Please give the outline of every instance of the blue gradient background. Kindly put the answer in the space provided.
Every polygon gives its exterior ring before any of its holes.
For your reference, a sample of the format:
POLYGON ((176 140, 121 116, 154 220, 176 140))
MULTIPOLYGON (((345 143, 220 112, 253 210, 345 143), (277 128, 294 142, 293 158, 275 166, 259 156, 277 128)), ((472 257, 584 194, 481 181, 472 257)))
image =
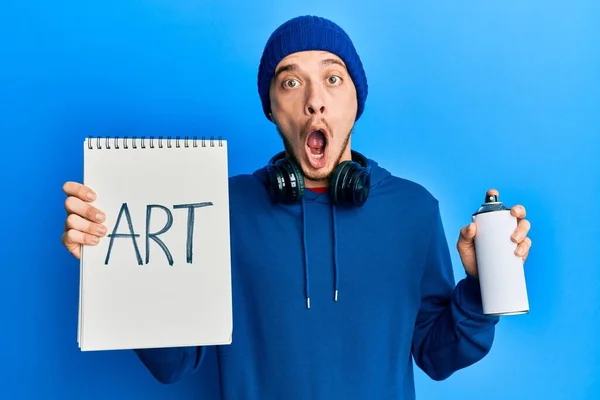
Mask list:
POLYGON ((525 204, 532 227, 533 250, 526 266, 531 306, 530 315, 501 319, 492 351, 484 360, 442 382, 432 382, 418 370, 415 384, 419 399, 591 399, 600 398, 600 275, 599 271, 600 199, 600 8, 598 1, 405 2, 316 1, 254 4, 228 1, 71 1, 4 3, 0 10, 0 115, 3 227, 2 234, 0 398, 74 398, 217 399, 214 353, 200 374, 169 387, 156 383, 131 351, 81 353, 77 346, 78 264, 59 243, 64 221, 62 185, 65 180, 82 180, 81 140, 87 135, 224 135, 230 142, 230 170, 232 174, 258 169, 281 146, 275 131, 262 114, 256 88, 257 66, 265 40, 280 22, 300 14, 313 13, 332 18, 351 34, 363 60, 371 87, 366 110, 356 129, 354 145, 397 174, 422 183, 440 199, 457 278, 463 276, 454 246, 459 229, 479 205, 487 188, 498 187, 504 202, 525 204))

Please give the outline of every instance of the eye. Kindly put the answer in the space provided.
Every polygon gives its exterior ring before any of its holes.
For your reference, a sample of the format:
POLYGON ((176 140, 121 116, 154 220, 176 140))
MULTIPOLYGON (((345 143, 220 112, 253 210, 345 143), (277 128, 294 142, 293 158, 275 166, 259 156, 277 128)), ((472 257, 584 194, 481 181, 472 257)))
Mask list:
POLYGON ((299 84, 299 82, 297 80, 293 79, 288 79, 283 82, 283 87, 286 88, 294 88, 298 86, 299 84))
POLYGON ((341 83, 341 79, 340 77, 336 75, 332 75, 327 78, 328 83, 332 85, 337 85, 341 83))

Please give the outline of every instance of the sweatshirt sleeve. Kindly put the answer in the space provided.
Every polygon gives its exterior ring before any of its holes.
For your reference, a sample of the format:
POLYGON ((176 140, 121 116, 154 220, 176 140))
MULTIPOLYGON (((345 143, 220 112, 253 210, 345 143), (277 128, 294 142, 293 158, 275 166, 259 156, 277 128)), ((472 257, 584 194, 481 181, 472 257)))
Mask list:
POLYGON ((172 348, 162 348, 140 349, 134 350, 140 360, 155 378, 161 383, 168 384, 176 382, 185 376, 196 371, 201 364, 204 357, 205 351, 205 347, 174 347, 172 348))
POLYGON ((412 351, 416 364, 430 377, 435 380, 444 380, 458 370, 473 364, 483 358, 491 349, 495 332, 495 326, 500 319, 495 316, 487 316, 482 313, 481 296, 478 280, 467 275, 455 286, 450 254, 438 207, 434 219, 433 228, 421 282, 421 305, 416 321, 412 344, 412 351))

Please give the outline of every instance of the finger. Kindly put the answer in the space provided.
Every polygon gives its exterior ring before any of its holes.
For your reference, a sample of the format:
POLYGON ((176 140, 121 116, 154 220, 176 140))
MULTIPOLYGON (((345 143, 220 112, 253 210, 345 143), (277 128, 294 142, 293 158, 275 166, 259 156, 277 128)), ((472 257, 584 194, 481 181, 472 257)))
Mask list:
POLYGON ((69 252, 78 259, 80 259, 81 255, 81 245, 68 241, 67 237, 67 233, 66 230, 64 234, 63 232, 62 241, 63 243, 69 252))
POLYGON ((519 219, 521 219, 525 218, 526 214, 526 208, 521 205, 517 205, 511 208, 511 215, 519 219))
POLYGON ((104 222, 105 216, 103 212, 80 199, 76 197, 71 196, 66 199, 65 204, 65 208, 68 214, 73 214, 73 213, 85 218, 90 221, 94 221, 100 223, 104 222))
POLYGON ((531 224, 528 220, 522 219, 524 220, 520 220, 516 228, 511 236, 511 240, 515 243, 521 243, 526 237, 530 229, 531 224))
POLYGON ((495 196, 499 197, 499 191, 497 189, 491 188, 486 192, 486 196, 495 196))
POLYGON ((82 184, 76 182, 68 181, 63 186, 63 191, 69 196, 74 196, 82 200, 87 201, 92 201, 96 199, 96 194, 89 188, 82 184))
POLYGON ((106 234, 107 230, 104 225, 87 220, 76 214, 70 214, 67 218, 66 226, 65 230, 74 229, 78 231, 101 237, 102 237, 106 234))
POLYGON ((532 243, 531 239, 527 236, 517 247, 515 250, 515 255, 522 257, 524 261, 526 259, 531 247, 532 243))
POLYGON ((68 229, 63 235, 63 244, 69 249, 76 245, 95 245, 99 243, 99 237, 94 235, 89 234, 73 229, 68 229))
POLYGON ((461 229, 460 232, 459 241, 463 243, 471 243, 473 240, 475 236, 476 231, 476 227, 475 223, 471 222, 471 223, 461 229))

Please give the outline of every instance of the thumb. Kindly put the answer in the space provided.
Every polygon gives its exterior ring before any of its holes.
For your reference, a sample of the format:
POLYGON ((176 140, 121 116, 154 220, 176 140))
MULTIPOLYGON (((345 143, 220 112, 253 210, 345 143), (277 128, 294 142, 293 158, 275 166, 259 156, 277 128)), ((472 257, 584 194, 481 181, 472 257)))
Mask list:
POLYGON ((471 223, 461 229, 459 239, 459 245, 470 245, 473 243, 476 232, 476 224, 472 222, 471 223))

